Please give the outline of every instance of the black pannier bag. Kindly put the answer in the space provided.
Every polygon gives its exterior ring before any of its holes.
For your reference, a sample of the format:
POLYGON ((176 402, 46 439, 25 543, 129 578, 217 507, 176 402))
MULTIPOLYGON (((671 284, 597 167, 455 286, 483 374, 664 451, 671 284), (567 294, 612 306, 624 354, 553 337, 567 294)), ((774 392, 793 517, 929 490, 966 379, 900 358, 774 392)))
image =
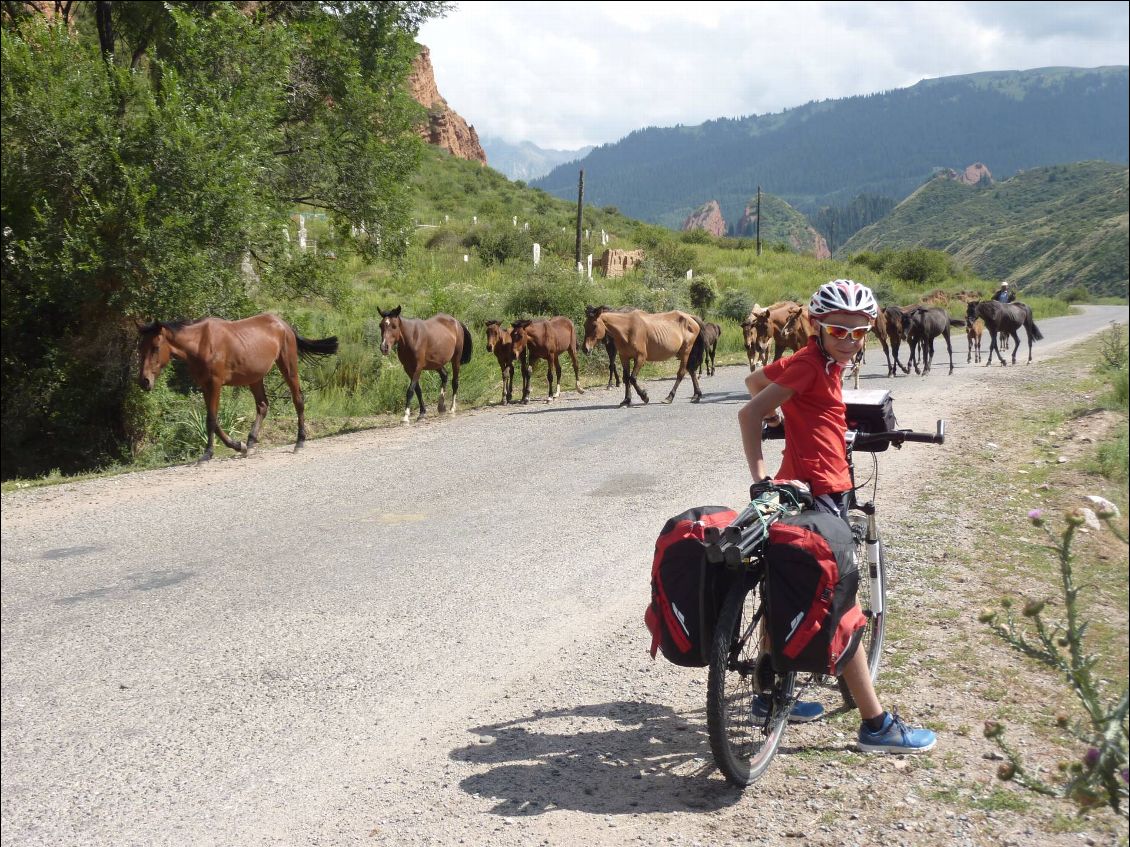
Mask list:
POLYGON ((852 534, 845 522, 837 516, 815 511, 807 511, 794 516, 782 517, 770 526, 766 560, 766 595, 770 647, 774 669, 778 672, 791 671, 839 675, 856 650, 868 621, 856 602, 859 575, 854 560, 852 534))
POLYGON ((709 664, 709 653, 718 612, 737 573, 722 565, 707 563, 703 539, 706 527, 727 527, 737 516, 736 511, 720 506, 708 506, 691 509, 668 520, 656 541, 651 580, 651 601, 645 613, 645 622, 652 636, 650 651, 653 659, 659 649, 669 661, 681 666, 700 667, 709 664))
MULTIPOLYGON (((893 410, 893 401, 889 391, 880 389, 845 389, 842 394, 846 408, 847 428, 863 433, 881 433, 897 431, 898 425, 893 410)), ((888 449, 889 442, 883 441, 870 445, 863 446, 856 448, 868 452, 882 452, 888 449)))

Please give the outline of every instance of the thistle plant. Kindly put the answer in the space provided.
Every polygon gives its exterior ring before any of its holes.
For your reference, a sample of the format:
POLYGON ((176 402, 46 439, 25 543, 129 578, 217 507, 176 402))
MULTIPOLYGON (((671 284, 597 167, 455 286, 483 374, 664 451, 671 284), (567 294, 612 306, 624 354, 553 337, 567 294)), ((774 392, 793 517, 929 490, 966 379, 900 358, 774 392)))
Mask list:
POLYGON ((1065 620, 1048 621, 1045 600, 1030 598, 1024 601, 1020 614, 1026 623, 1017 618, 1012 600, 1006 597, 1001 602, 1002 611, 986 609, 979 618, 1012 647, 1062 674, 1083 708, 1086 719, 1073 722, 1065 711, 1056 715, 1056 724, 1077 739, 1083 751, 1076 761, 1059 763, 1059 781, 1047 782, 1025 766, 1016 750, 1006 742, 1004 724, 987 720, 983 735, 994 741, 1006 757, 996 773, 1001 780, 1012 780, 1035 792, 1049 796, 1070 798, 1082 811, 1108 804, 1115 812, 1128 817, 1128 689, 1124 684, 1120 696, 1111 700, 1103 683, 1095 678, 1096 656, 1086 652, 1084 638, 1089 624, 1079 619, 1078 590, 1074 579, 1072 546, 1077 530, 1086 525, 1099 530, 1104 523, 1124 545, 1128 539, 1111 521, 1119 516, 1117 507, 1101 497, 1088 497, 1094 508, 1078 507, 1065 513, 1063 533, 1057 534, 1039 509, 1028 514, 1031 523, 1045 532, 1059 561, 1065 620))

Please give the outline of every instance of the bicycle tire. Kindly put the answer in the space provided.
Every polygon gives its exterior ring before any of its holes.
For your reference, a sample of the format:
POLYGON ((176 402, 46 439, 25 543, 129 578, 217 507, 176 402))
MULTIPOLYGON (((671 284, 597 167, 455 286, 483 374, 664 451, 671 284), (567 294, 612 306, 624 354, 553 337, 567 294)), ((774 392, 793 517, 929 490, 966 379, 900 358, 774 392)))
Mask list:
MULTIPOLYGON (((885 556, 885 549, 881 537, 879 541, 879 585, 881 614, 873 610, 872 588, 868 564, 865 539, 867 518, 855 514, 851 518, 852 525, 862 526, 863 533, 854 532, 857 560, 860 564, 859 584, 857 600, 868 620, 867 626, 858 648, 866 655, 872 684, 876 682, 880 671, 887 613, 886 585, 889 571, 885 556)), ((837 681, 845 706, 855 709, 856 703, 841 676, 837 681)))
POLYGON ((766 721, 755 721, 752 710, 758 691, 756 664, 761 651, 760 614, 762 599, 759 580, 752 585, 741 579, 730 589, 719 615, 711 648, 707 697, 707 719, 709 740, 714 760, 727 781, 738 787, 745 787, 764 773, 778 749, 795 697, 795 673, 777 675, 770 697, 773 705, 766 721))

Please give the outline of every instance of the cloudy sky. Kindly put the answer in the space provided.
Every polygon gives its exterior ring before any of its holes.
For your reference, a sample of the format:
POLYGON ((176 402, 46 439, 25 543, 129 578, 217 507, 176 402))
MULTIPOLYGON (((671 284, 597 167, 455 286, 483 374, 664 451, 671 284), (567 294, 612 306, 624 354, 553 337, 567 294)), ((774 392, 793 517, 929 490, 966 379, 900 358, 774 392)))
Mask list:
POLYGON ((430 48, 440 94, 480 133, 513 142, 528 140, 543 148, 568 149, 616 141, 634 129, 774 112, 812 101, 906 87, 922 79, 991 70, 1130 64, 1130 3, 1120 2, 749 2, 459 2, 447 17, 426 23, 418 40, 430 48))

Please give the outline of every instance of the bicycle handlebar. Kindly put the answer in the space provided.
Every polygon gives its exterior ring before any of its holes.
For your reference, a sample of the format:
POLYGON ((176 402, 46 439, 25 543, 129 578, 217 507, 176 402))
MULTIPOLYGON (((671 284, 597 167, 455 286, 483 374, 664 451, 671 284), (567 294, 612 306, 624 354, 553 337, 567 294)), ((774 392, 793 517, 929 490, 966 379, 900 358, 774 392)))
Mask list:
MULTIPOLYGON (((903 443, 910 442, 938 444, 943 444, 945 440, 946 421, 938 420, 936 424, 936 429, 934 433, 919 432, 911 430, 897 430, 886 432, 871 433, 852 430, 848 430, 849 441, 856 448, 885 443, 892 444, 897 447, 901 447, 903 443)), ((763 440, 783 440, 785 436, 783 425, 771 426, 765 425, 763 429, 763 440)))

